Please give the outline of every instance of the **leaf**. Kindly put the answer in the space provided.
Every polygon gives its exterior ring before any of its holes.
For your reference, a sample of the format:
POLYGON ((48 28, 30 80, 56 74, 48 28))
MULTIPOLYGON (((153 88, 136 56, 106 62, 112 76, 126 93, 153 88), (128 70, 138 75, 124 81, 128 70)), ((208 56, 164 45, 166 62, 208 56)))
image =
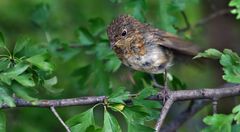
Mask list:
POLYGON ((104 112, 104 121, 103 132, 121 132, 121 129, 118 123, 118 122, 114 116, 113 116, 109 113, 108 112, 106 109, 104 112))
POLYGON ((126 107, 128 106, 126 106, 122 112, 126 115, 127 121, 131 122, 135 122, 137 119, 138 123, 143 123, 144 120, 148 118, 146 117, 149 116, 147 109, 142 106, 138 105, 135 105, 131 106, 126 107))
POLYGON ((0 33, 0 48, 6 47, 5 46, 5 42, 4 37, 1 31, 0 33))
POLYGON ((58 80, 57 82, 57 77, 55 76, 47 80, 44 80, 43 87, 45 88, 50 92, 54 93, 58 93, 63 91, 63 89, 59 89, 52 87, 57 84, 58 80))
MULTIPOLYGON (((0 102, 5 103, 10 107, 15 107, 14 99, 10 96, 9 96, 4 87, 0 86, 0 102)), ((1 103, 0 105, 1 107, 1 103)))
POLYGON ((211 49, 208 49, 201 53, 199 53, 192 59, 202 58, 203 57, 208 58, 219 59, 221 57, 222 53, 219 51, 215 49, 209 48, 211 49))
POLYGON ((37 25, 41 27, 45 27, 48 20, 50 14, 49 11, 50 13, 50 8, 48 4, 44 3, 40 3, 42 4, 37 5, 35 9, 32 14, 32 18, 31 18, 33 22, 37 25))
POLYGON ((78 29, 78 33, 77 31, 80 45, 87 46, 92 45, 94 43, 94 39, 92 35, 91 35, 87 29, 79 27, 81 28, 78 29))
POLYGON ((234 7, 231 11, 232 14, 236 14, 236 16, 237 14, 236 19, 240 19, 240 0, 231 0, 229 3, 230 8, 231 7, 234 7))
POLYGON ((111 103, 120 103, 125 104, 124 101, 125 99, 126 101, 129 97, 129 92, 123 90, 125 89, 121 87, 115 90, 114 91, 108 98, 108 101, 111 103))
POLYGON ((33 97, 32 97, 29 95, 27 90, 29 90, 19 85, 15 84, 13 85, 11 86, 13 87, 11 87, 14 92, 17 96, 22 98, 27 101, 35 101, 38 99, 33 97))
POLYGON ((0 132, 6 132, 6 117, 3 111, 0 110, 0 132))
POLYGON ((47 57, 47 54, 40 54, 33 56, 25 60, 27 61, 33 65, 44 71, 51 72, 53 71, 53 65, 50 63, 46 61, 47 57))
POLYGON ((90 24, 90 29, 91 27, 90 31, 94 34, 92 35, 95 36, 99 35, 99 33, 100 33, 106 29, 105 25, 107 25, 103 22, 105 21, 101 18, 93 18, 95 19, 91 19, 89 20, 90 24))
POLYGON ((139 20, 143 22, 145 21, 144 14, 144 12, 146 8, 146 4, 145 0, 132 0, 130 1, 126 4, 126 5, 124 9, 129 13, 127 14, 130 14, 139 20))
POLYGON ((106 66, 106 70, 110 72, 116 72, 114 71, 118 70, 121 65, 121 61, 116 57, 112 57, 107 61, 106 66))
POLYGON ((31 39, 26 37, 22 37, 18 39, 15 45, 13 52, 14 55, 21 51, 28 43, 29 45, 30 40, 31 39))
POLYGON ((155 132, 155 130, 154 129, 140 124, 136 123, 128 123, 128 132, 155 132))
POLYGON ((15 78, 19 75, 23 73, 25 71, 26 71, 29 66, 25 64, 21 63, 16 64, 13 68, 8 69, 7 71, 0 74, 0 80, 9 85, 11 85, 11 80, 15 78))
POLYGON ((240 105, 238 105, 234 107, 232 111, 232 113, 236 114, 234 116, 234 120, 238 123, 236 124, 240 124, 240 105))
POLYGON ((8 59, 6 58, 1 58, 0 61, 0 71, 2 71, 7 70, 9 63, 10 63, 8 59))
POLYGON ((71 127, 72 132, 85 132, 88 127, 93 125, 94 127, 95 125, 95 123, 93 113, 93 108, 90 109, 80 114, 78 114, 74 116, 68 120, 67 119, 66 124, 70 127, 71 127))
POLYGON ((214 131, 223 132, 231 132, 231 125, 233 120, 233 116, 232 114, 228 115, 220 114, 215 114, 212 116, 208 116, 203 119, 203 122, 208 125, 209 125, 209 127, 204 129, 203 131, 206 132, 214 130, 214 131))
POLYGON ((31 74, 24 74, 22 75, 21 75, 14 77, 15 80, 22 85, 26 87, 34 87, 35 86, 35 82, 34 82, 31 74))
POLYGON ((143 100, 148 97, 152 95, 156 95, 158 92, 155 88, 151 87, 146 87, 144 88, 140 91, 135 99, 139 99, 143 100))
POLYGON ((13 68, 11 68, 5 72, 3 73, 2 74, 2 75, 7 76, 10 78, 13 78, 21 74, 26 71, 29 66, 29 65, 21 63, 16 64, 13 68))
POLYGON ((223 54, 220 59, 220 63, 223 67, 224 75, 223 74, 223 79, 227 81, 227 82, 236 83, 240 83, 240 58, 236 53, 231 51, 232 50, 226 49, 223 52, 223 54))

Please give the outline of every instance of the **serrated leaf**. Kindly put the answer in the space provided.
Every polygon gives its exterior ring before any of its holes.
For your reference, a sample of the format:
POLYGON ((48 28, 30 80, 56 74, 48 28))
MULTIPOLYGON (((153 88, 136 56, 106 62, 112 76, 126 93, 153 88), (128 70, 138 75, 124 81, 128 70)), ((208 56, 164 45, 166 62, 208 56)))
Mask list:
MULTIPOLYGON (((2 103, 6 103, 9 107, 15 107, 14 99, 10 96, 9 96, 4 87, 0 86, 0 100, 2 103)), ((1 103, 0 105, 1 107, 1 103)))
POLYGON ((78 36, 80 45, 87 46, 92 45, 94 43, 94 39, 91 33, 89 33, 89 31, 87 29, 83 28, 80 27, 78 30, 78 36))
POLYGON ((108 112, 106 109, 104 112, 104 121, 103 132, 121 132, 121 129, 118 123, 118 122, 114 116, 113 116, 109 113, 108 112))
POLYGON ((6 117, 3 111, 0 110, 0 132, 6 132, 6 117))
POLYGON ((35 82, 34 82, 31 74, 24 74, 22 75, 21 75, 14 77, 15 80, 22 85, 26 87, 34 87, 35 86, 35 82))
POLYGON ((215 114, 212 116, 208 116, 203 119, 203 122, 208 125, 210 126, 202 131, 209 131, 213 130, 221 132, 231 132, 231 125, 233 120, 233 116, 232 114, 228 115, 220 114, 215 114))
POLYGON ((32 97, 28 94, 27 89, 19 85, 13 84, 15 85, 11 85, 13 86, 11 87, 14 92, 17 96, 18 97, 20 97, 27 101, 34 101, 38 99, 33 97, 32 97))
POLYGON ((208 58, 219 59, 221 57, 222 53, 219 51, 215 49, 209 48, 211 49, 208 49, 201 53, 199 53, 192 59, 202 58, 203 57, 208 58))
POLYGON ((93 112, 93 108, 90 109, 80 114, 74 115, 73 117, 66 121, 66 124, 71 127, 72 132, 85 132, 88 127, 93 125, 94 127, 95 125, 95 124, 93 112))
POLYGON ((6 47, 5 46, 5 42, 4 37, 1 31, 0 33, 0 48, 6 47))
POLYGON ((34 56, 33 56, 25 60, 27 61, 33 65, 44 71, 52 72, 53 70, 53 65, 45 60, 49 59, 47 58, 47 54, 39 54, 34 56))
POLYGON ((14 55, 21 51, 28 43, 29 45, 30 40, 31 39, 26 37, 22 37, 18 39, 15 45, 13 52, 14 55))
POLYGON ((232 113, 236 114, 234 116, 234 120, 238 123, 236 124, 240 124, 240 105, 238 105, 234 107, 232 111, 232 113))
POLYGON ((115 90, 114 91, 108 98, 108 101, 111 103, 120 103, 124 104, 124 100, 127 100, 128 99, 130 94, 129 93, 129 92, 123 90, 125 89, 121 87, 115 90))

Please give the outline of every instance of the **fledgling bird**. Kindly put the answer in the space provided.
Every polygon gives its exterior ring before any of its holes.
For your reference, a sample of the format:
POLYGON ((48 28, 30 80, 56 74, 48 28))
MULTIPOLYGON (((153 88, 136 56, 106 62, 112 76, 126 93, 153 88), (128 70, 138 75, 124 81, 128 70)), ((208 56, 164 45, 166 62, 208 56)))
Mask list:
POLYGON ((108 37, 110 41, 112 48, 123 64, 133 69, 140 71, 146 72, 152 74, 157 74, 162 73, 171 66, 172 66, 174 58, 185 56, 194 56, 198 53, 199 49, 197 46, 185 41, 178 37, 169 33, 158 29, 146 24, 140 22, 134 18, 128 15, 121 15, 114 20, 109 26, 107 30, 108 37))

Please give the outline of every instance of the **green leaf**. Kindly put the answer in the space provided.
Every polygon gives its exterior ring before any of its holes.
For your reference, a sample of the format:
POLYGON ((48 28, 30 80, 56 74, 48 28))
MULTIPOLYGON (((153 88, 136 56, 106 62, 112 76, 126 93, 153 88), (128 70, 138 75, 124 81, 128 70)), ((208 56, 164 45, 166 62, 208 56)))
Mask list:
POLYGON ((96 36, 100 34, 98 33, 102 33, 106 28, 105 25, 106 25, 103 20, 102 18, 93 18, 95 19, 91 19, 89 20, 90 24, 90 30, 93 34, 93 36, 96 36))
POLYGON ((35 86, 35 82, 34 82, 31 74, 24 74, 22 75, 21 75, 14 77, 15 80, 22 85, 26 87, 34 87, 35 86))
POLYGON ((1 58, 0 61, 0 71, 3 71, 7 69, 10 62, 7 58, 1 58))
POLYGON ((6 47, 5 46, 5 42, 4 37, 1 31, 0 33, 0 48, 6 47))
POLYGON ((32 21, 37 25, 41 27, 45 27, 48 20, 50 13, 49 14, 50 10, 50 9, 49 5, 45 3, 40 3, 42 4, 37 5, 34 11, 33 12, 32 17, 32 21))
POLYGON ((33 56, 25 60, 27 61, 33 65, 44 71, 51 72, 53 71, 53 65, 45 60, 49 58, 48 57, 47 54, 40 54, 33 56))
POLYGON ((30 40, 31 39, 26 37, 22 37, 18 39, 15 45, 13 52, 14 55, 21 51, 28 43, 29 45, 30 40))
POLYGON ((0 110, 0 132, 6 132, 6 117, 3 111, 0 110))
POLYGON ((27 90, 29 89, 26 89, 26 88, 16 84, 13 84, 15 85, 11 85, 13 86, 11 87, 14 92, 17 96, 22 98, 27 101, 34 101, 38 99, 33 97, 32 97, 29 95, 27 90))
POLYGON ((11 84, 11 80, 15 78, 19 75, 23 73, 25 71, 26 71, 29 66, 25 64, 21 63, 16 64, 13 68, 8 69, 7 71, 0 74, 0 80, 9 85, 11 84))
POLYGON ((154 129, 140 124, 136 123, 128 123, 128 132, 154 132, 155 130, 154 129))
POLYGON ((133 16, 137 19, 143 22, 145 21, 144 14, 146 8, 146 4, 145 0, 133 0, 129 1, 129 2, 124 5, 126 5, 125 8, 124 8, 127 13, 132 15, 133 16))
POLYGON ((119 69, 119 68, 121 65, 121 61, 115 56, 116 57, 112 57, 107 61, 106 66, 106 70, 110 72, 114 72, 119 69))
POLYGON ((93 125, 94 127, 95 125, 95 124, 93 112, 93 108, 90 109, 80 114, 74 116, 68 120, 66 122, 67 125, 71 127, 72 132, 85 132, 88 127, 93 125))
POLYGON ((203 57, 208 58, 219 59, 221 57, 222 53, 219 51, 215 49, 209 48, 211 49, 208 49, 201 53, 199 53, 192 59, 201 58, 203 57))
POLYGON ((138 105, 132 105, 134 106, 129 106, 124 108, 123 111, 124 114, 126 115, 127 121, 131 122, 135 122, 137 119, 138 123, 143 123, 143 120, 144 122, 146 118, 147 120, 147 116, 149 116, 147 109, 145 107, 138 105))
POLYGON ((206 132, 214 130, 214 131, 223 132, 231 132, 231 125, 233 120, 233 116, 232 114, 228 115, 220 114, 215 114, 212 116, 208 116, 203 119, 203 122, 208 125, 209 125, 209 127, 204 129, 203 131, 206 132))
POLYGON ((104 112, 104 121, 103 132, 121 132, 121 129, 118 123, 118 122, 114 116, 113 116, 109 113, 108 112, 106 109, 104 112))
POLYGON ((115 90, 114 91, 108 98, 108 101, 111 103, 120 103, 124 104, 124 100, 127 100, 128 99, 130 94, 128 93, 130 92, 124 91, 124 89, 125 88, 121 87, 115 90))
POLYGON ((231 7, 234 7, 231 11, 232 14, 236 14, 236 16, 237 14, 236 19, 240 19, 240 0, 231 0, 229 3, 230 8, 231 7))
POLYGON ((29 65, 21 63, 16 64, 13 68, 11 68, 5 72, 3 73, 2 74, 2 75, 7 76, 11 78, 13 78, 21 74, 26 71, 29 66, 29 65))
POLYGON ((144 88, 140 91, 135 99, 139 99, 143 100, 148 97, 152 95, 156 95, 158 92, 155 88, 151 87, 146 87, 144 88))
POLYGON ((43 87, 47 89, 49 92, 54 93, 58 93, 63 91, 63 89, 59 89, 52 87, 57 84, 58 80, 57 82, 57 77, 55 76, 47 80, 44 80, 43 87))
POLYGON ((232 50, 226 49, 223 52, 223 54, 220 59, 220 63, 223 67, 224 75, 223 74, 223 79, 227 81, 227 82, 236 83, 240 83, 240 58, 236 53, 231 51, 232 50))
POLYGON ((236 114, 234 116, 234 120, 238 123, 236 124, 240 124, 240 105, 238 105, 234 107, 232 111, 232 113, 236 114))
MULTIPOLYGON (((4 87, 0 86, 0 102, 5 103, 9 106, 11 107, 15 107, 14 99, 10 96, 9 96, 4 87)), ((1 107, 1 103, 0 105, 1 107)))
POLYGON ((92 35, 93 34, 90 34, 88 30, 84 28, 79 27, 81 28, 78 29, 78 33, 77 31, 80 45, 87 46, 92 45, 94 43, 94 39, 92 35))

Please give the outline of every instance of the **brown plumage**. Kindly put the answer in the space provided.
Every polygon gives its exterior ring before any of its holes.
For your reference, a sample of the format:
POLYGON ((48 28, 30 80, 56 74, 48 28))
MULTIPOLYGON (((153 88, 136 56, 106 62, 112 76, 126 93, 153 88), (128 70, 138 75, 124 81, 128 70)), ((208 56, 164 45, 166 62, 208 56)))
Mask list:
POLYGON ((176 56, 193 56, 197 54, 199 50, 197 46, 185 41, 178 37, 169 33, 162 31, 149 25, 142 23, 130 16, 126 15, 122 15, 115 19, 110 25, 107 30, 108 35, 111 45, 112 49, 116 52, 117 55, 125 65, 134 69, 145 72, 154 74, 161 73, 172 65, 173 59, 178 57, 176 56))

